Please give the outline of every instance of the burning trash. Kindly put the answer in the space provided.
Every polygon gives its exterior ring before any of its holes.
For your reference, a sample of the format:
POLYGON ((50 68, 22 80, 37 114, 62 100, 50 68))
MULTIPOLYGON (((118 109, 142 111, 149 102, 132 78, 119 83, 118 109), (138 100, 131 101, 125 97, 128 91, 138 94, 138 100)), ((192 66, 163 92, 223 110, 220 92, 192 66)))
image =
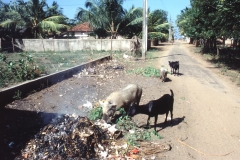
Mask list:
POLYGON ((21 152, 21 156, 16 157, 15 160, 32 159, 64 160, 62 159, 73 160, 78 159, 83 160, 87 159, 91 160, 102 159, 109 159, 113 160, 122 159, 136 159, 150 158, 148 157, 171 149, 171 145, 164 145, 142 142, 145 140, 150 140, 152 136, 156 134, 137 127, 127 116, 121 117, 118 119, 116 124, 111 125, 100 119, 102 112, 101 107, 95 107, 90 114, 90 119, 86 117, 81 117, 74 114, 68 114, 60 116, 52 120, 52 122, 43 128, 27 143, 25 148, 21 152))
POLYGON ((100 158, 100 156, 105 149, 106 144, 108 143, 104 140, 111 139, 111 135, 107 131, 92 123, 88 118, 84 117, 80 117, 73 114, 71 115, 64 115, 55 119, 53 119, 52 123, 46 126, 42 129, 40 131, 34 138, 30 140, 26 147, 22 151, 22 157, 16 159, 26 158, 26 154, 28 159, 72 159, 76 158, 87 159, 100 158))

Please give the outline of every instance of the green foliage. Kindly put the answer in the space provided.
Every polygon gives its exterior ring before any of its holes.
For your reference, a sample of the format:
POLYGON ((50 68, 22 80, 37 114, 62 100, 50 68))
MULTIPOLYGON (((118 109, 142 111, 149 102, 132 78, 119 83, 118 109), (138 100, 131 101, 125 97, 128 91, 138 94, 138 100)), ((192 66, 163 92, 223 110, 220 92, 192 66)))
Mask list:
POLYGON ((17 1, 11 2, 5 4, 5 3, 1 2, 0 6, 0 33, 2 30, 3 34, 6 38, 11 37, 24 36, 34 38, 44 37, 45 38, 51 35, 55 36, 61 32, 59 31, 64 31, 69 27, 66 24, 66 18, 62 14, 61 9, 59 9, 57 2, 53 2, 52 6, 48 6, 45 0, 28 0, 27 2, 21 0, 17 1), (25 35, 20 35, 18 31, 23 29, 26 29, 26 31, 30 31, 25 35))
POLYGON ((160 71, 158 69, 148 66, 150 67, 140 68, 129 70, 125 71, 129 74, 132 74, 133 73, 138 75, 142 75, 148 77, 159 77, 160 75, 160 71))
POLYGON ((97 107, 92 109, 89 114, 89 119, 92 120, 97 120, 102 118, 103 114, 102 107, 100 106, 97 107))
POLYGON ((148 38, 152 40, 156 39, 160 40, 163 39, 167 39, 167 36, 169 35, 159 32, 151 32, 148 34, 148 38))
POLYGON ((162 138, 158 133, 151 129, 152 130, 148 130, 143 128, 138 128, 136 124, 133 122, 131 118, 127 116, 124 110, 123 111, 119 111, 123 113, 121 117, 117 120, 117 123, 116 128, 120 130, 123 130, 125 134, 124 135, 124 136, 129 144, 135 146, 139 146, 138 141, 143 141, 157 139, 155 138, 160 139, 162 138), (135 133, 129 133, 128 131, 130 130, 134 132, 135 133))
POLYGON ((206 0, 195 0, 191 2, 191 8, 187 8, 183 10, 177 19, 177 25, 180 29, 182 35, 197 39, 201 38, 205 39, 222 38, 222 37, 227 38, 235 38, 239 39, 240 30, 238 17, 240 16, 240 11, 239 13, 240 5, 239 0, 214 0, 210 1, 206 0))
POLYGON ((17 60, 8 60, 8 58, 6 54, 1 54, 0 59, 0 87, 5 87, 9 85, 17 82, 21 82, 27 80, 33 79, 40 76, 41 72, 42 72, 35 63, 31 54, 27 53, 22 53, 18 55, 20 55, 20 58, 17 60))

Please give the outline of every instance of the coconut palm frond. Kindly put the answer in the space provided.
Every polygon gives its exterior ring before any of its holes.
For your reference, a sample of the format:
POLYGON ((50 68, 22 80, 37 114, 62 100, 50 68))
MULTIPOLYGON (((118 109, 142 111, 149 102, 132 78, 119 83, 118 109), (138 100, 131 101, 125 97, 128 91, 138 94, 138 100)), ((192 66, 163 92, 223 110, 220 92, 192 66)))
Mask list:
POLYGON ((21 23, 21 21, 8 19, 9 20, 4 21, 0 23, 0 26, 4 28, 8 28, 14 25, 16 25, 20 23, 21 23))
POLYGON ((181 20, 183 21, 179 21, 178 24, 180 26, 188 22, 186 21, 188 20, 181 20))
POLYGON ((158 25, 154 27, 154 29, 159 30, 165 29, 169 27, 169 23, 165 23, 158 25))
POLYGON ((132 21, 128 24, 127 25, 127 26, 132 25, 141 24, 143 20, 143 17, 138 17, 140 18, 137 18, 132 21))
POLYGON ((70 26, 64 25, 66 24, 61 24, 53 22, 54 21, 49 21, 43 20, 45 21, 40 22, 38 25, 39 28, 42 28, 42 30, 60 31, 58 30, 62 29, 66 29, 70 26))
POLYGON ((141 17, 142 15, 142 8, 132 8, 128 11, 125 11, 124 19, 131 19, 132 20, 136 18, 137 17, 141 17))
POLYGON ((58 23, 65 22, 66 18, 63 16, 53 16, 49 17, 43 20, 44 21, 52 21, 56 23, 58 23))
POLYGON ((121 23, 119 23, 116 27, 116 30, 117 32, 121 23))
POLYGON ((167 34, 166 34, 159 32, 149 32, 148 35, 149 38, 152 39, 156 39, 167 38, 167 34))

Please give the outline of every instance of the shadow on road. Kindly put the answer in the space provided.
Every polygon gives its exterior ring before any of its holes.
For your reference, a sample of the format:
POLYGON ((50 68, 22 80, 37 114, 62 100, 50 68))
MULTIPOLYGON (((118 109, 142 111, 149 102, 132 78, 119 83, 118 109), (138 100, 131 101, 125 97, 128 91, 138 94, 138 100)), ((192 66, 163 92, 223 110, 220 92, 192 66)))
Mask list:
POLYGON ((183 73, 171 74, 170 72, 170 75, 176 76, 180 76, 185 75, 183 73))
POLYGON ((172 54, 170 55, 157 57, 145 58, 148 59, 155 59, 168 57, 173 56, 179 55, 183 56, 187 56, 186 55, 180 54, 172 54))
MULTIPOLYGON (((172 125, 170 121, 165 122, 167 123, 163 122, 155 125, 157 126, 155 127, 159 127, 162 129, 158 130, 157 131, 157 132, 162 130, 166 128, 167 127, 172 126, 170 127, 175 126, 179 124, 184 121, 185 117, 184 115, 182 118, 175 118, 173 119, 173 123, 172 125)), ((142 127, 148 129, 149 129, 149 125, 148 127, 145 123, 145 125, 142 125, 138 127, 142 127)), ((154 128, 154 125, 150 125, 150 128, 154 128)))
POLYGON ((161 129, 157 131, 160 131, 170 126, 172 127, 178 125, 184 121, 185 117, 184 115, 182 118, 175 118, 173 119, 173 123, 172 125, 170 121, 165 122, 167 123, 164 122, 157 124, 156 127, 160 127, 161 129))

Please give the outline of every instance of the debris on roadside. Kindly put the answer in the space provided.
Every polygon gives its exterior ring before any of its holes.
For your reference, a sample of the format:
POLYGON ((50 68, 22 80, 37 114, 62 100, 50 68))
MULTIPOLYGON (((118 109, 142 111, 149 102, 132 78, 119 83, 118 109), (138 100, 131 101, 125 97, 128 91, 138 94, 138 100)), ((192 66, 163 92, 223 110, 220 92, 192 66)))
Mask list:
POLYGON ((117 60, 111 60, 106 63, 104 63, 97 65, 93 67, 86 68, 84 69, 76 75, 74 75, 72 76, 76 78, 87 77, 98 77, 102 79, 112 79, 114 75, 115 76, 119 76, 119 71, 124 71, 124 66, 120 64, 117 60))

